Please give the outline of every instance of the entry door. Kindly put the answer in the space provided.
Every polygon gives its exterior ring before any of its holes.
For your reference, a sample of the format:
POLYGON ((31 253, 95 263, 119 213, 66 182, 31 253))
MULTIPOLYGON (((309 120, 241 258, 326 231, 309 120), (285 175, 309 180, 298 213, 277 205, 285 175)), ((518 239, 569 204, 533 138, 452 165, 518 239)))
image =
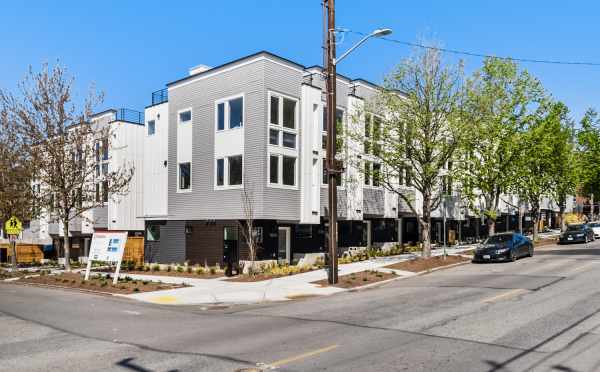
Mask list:
POLYGON ((278 227, 278 259, 283 262, 290 263, 291 247, 291 227, 278 227))

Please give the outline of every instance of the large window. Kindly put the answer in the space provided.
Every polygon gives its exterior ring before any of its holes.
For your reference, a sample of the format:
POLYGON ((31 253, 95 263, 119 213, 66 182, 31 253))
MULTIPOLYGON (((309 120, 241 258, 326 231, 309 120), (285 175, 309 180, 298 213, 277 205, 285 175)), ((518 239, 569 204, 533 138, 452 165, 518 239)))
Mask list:
POLYGON ((179 123, 182 124, 190 122, 192 118, 192 115, 191 110, 187 110, 179 113, 179 123))
POLYGON ((367 114, 365 119, 364 136, 364 148, 363 150, 365 154, 371 154, 375 156, 379 156, 381 151, 381 146, 380 142, 382 133, 382 119, 378 116, 371 113, 367 114))
POLYGON ((108 181, 103 181, 102 184, 102 201, 105 203, 107 203, 109 198, 108 181))
POLYGON ((183 163, 179 163, 179 189, 182 190, 189 190, 191 186, 191 163, 187 162, 183 163))
POLYGON ((241 185, 242 183, 243 162, 242 155, 232 156, 228 157, 229 173, 229 185, 241 185))
POLYGON ((297 149, 297 117, 298 101, 292 98, 283 96, 276 93, 271 92, 269 103, 269 144, 275 146, 281 146, 285 148, 293 149, 297 149))
MULTIPOLYGON (((323 158, 322 161, 322 183, 325 185, 329 184, 328 183, 328 179, 327 164, 326 158, 323 158)), ((336 182, 337 186, 341 186, 341 178, 342 178, 340 174, 337 175, 336 182)))
POLYGON ((381 164, 368 161, 364 161, 364 183, 366 186, 379 187, 381 186, 381 164))
POLYGON ((146 240, 149 241, 160 241, 160 225, 154 224, 148 224, 146 230, 146 240))
MULTIPOLYGON (((340 153, 343 149, 344 145, 343 137, 344 129, 344 111, 341 109, 336 109, 336 153, 340 153)), ((327 120, 327 107, 323 104, 323 111, 322 144, 322 149, 326 151, 327 145, 327 129, 328 125, 327 120)))
POLYGON ((271 154, 269 157, 269 183, 273 185, 279 185, 295 187, 296 185, 296 171, 297 158, 294 156, 271 154))
POLYGON ((244 101, 243 97, 237 97, 231 99, 225 100, 217 103, 216 111, 217 121, 217 130, 219 131, 227 129, 243 128, 244 114, 244 101))
POLYGON ((235 155, 222 158, 216 159, 216 177, 215 186, 221 188, 225 188, 228 186, 239 186, 243 184, 243 155, 235 155))

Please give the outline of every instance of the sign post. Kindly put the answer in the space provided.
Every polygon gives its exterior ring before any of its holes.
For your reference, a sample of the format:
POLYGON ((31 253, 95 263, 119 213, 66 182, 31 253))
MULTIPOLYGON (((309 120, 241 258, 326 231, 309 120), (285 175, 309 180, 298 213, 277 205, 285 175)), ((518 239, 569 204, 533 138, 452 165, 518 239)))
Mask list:
POLYGON ((92 261, 102 261, 117 264, 113 281, 113 284, 117 284, 124 251, 127 238, 127 232, 98 232, 93 234, 92 241, 90 247, 89 255, 86 269, 85 280, 88 280, 91 268, 92 261))
POLYGON ((7 235, 9 235, 9 241, 11 245, 12 256, 11 259, 11 264, 16 271, 17 265, 17 258, 16 241, 18 236, 22 231, 22 224, 20 220, 15 216, 11 216, 5 223, 4 230, 7 235))

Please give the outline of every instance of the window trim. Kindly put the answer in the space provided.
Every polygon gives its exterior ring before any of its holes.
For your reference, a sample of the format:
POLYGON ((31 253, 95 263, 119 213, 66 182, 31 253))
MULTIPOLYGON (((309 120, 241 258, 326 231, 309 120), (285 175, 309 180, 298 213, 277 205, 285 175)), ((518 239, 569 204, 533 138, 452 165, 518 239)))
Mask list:
POLYGON ((299 190, 299 156, 296 154, 281 152, 267 152, 267 178, 266 176, 267 183, 267 187, 271 188, 275 188, 293 190, 299 190), (294 172, 294 177, 295 185, 287 185, 283 184, 283 156, 294 158, 295 159, 294 172), (270 161, 271 157, 277 157, 278 178, 277 183, 271 183, 271 176, 270 161))
POLYGON ((147 121, 146 129, 146 135, 147 137, 151 137, 156 135, 156 120, 154 119, 152 119, 147 121), (150 123, 153 123, 153 130, 152 134, 149 133, 150 125, 150 123))
POLYGON ((246 124, 246 105, 245 92, 244 92, 215 100, 214 105, 214 127, 215 133, 220 133, 232 130, 243 130, 246 124), (230 108, 229 101, 233 100, 238 98, 242 98, 242 125, 234 128, 230 128, 230 108), (218 129, 218 107, 220 103, 224 103, 224 129, 218 129))
POLYGON ((192 172, 193 166, 191 161, 184 161, 182 162, 178 162, 177 165, 177 193, 188 193, 192 192, 192 172), (182 189, 180 184, 181 178, 181 171, 180 164, 190 163, 190 172, 189 177, 190 179, 189 184, 189 188, 185 189, 182 189))
POLYGON ((213 166, 213 175, 214 179, 213 182, 213 186, 214 190, 222 190, 243 189, 244 187, 246 162, 243 153, 237 153, 214 158, 213 166), (229 157, 235 157, 240 155, 242 159, 242 183, 238 185, 229 185, 229 157), (224 167, 224 178, 223 176, 224 184, 222 185, 217 185, 217 161, 223 159, 224 167))
POLYGON ((272 148, 288 150, 298 152, 299 142, 300 111, 300 99, 275 91, 269 90, 267 98, 268 105, 267 106, 267 145, 272 148), (294 115, 295 121, 295 128, 290 128, 283 126, 283 105, 284 99, 295 101, 295 111, 294 115), (271 123, 271 110, 272 106, 271 103, 272 97, 278 97, 278 123, 271 123), (295 135, 295 142, 294 147, 288 147, 283 145, 283 132, 295 135), (278 131, 278 144, 276 145, 270 143, 270 130, 278 131))
POLYGON ((180 125, 185 125, 190 124, 192 123, 194 118, 194 114, 191 106, 186 108, 184 108, 177 111, 177 124, 180 125), (187 111, 191 112, 190 113, 190 120, 188 121, 181 121, 180 118, 180 114, 187 111))

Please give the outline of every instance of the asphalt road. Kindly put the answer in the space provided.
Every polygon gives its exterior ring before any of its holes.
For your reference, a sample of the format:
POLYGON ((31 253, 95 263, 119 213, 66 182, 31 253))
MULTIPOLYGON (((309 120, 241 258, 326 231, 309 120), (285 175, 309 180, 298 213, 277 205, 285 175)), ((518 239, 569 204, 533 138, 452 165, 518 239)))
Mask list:
POLYGON ((488 264, 469 264, 410 279, 401 280, 370 290, 261 306, 239 306, 224 308, 168 307, 140 303, 125 299, 0 283, 0 371, 86 371, 95 370, 134 371, 232 371, 255 367, 291 371, 599 371, 600 367, 600 242, 591 244, 553 247, 537 251, 534 257, 522 259, 514 263, 488 264))

